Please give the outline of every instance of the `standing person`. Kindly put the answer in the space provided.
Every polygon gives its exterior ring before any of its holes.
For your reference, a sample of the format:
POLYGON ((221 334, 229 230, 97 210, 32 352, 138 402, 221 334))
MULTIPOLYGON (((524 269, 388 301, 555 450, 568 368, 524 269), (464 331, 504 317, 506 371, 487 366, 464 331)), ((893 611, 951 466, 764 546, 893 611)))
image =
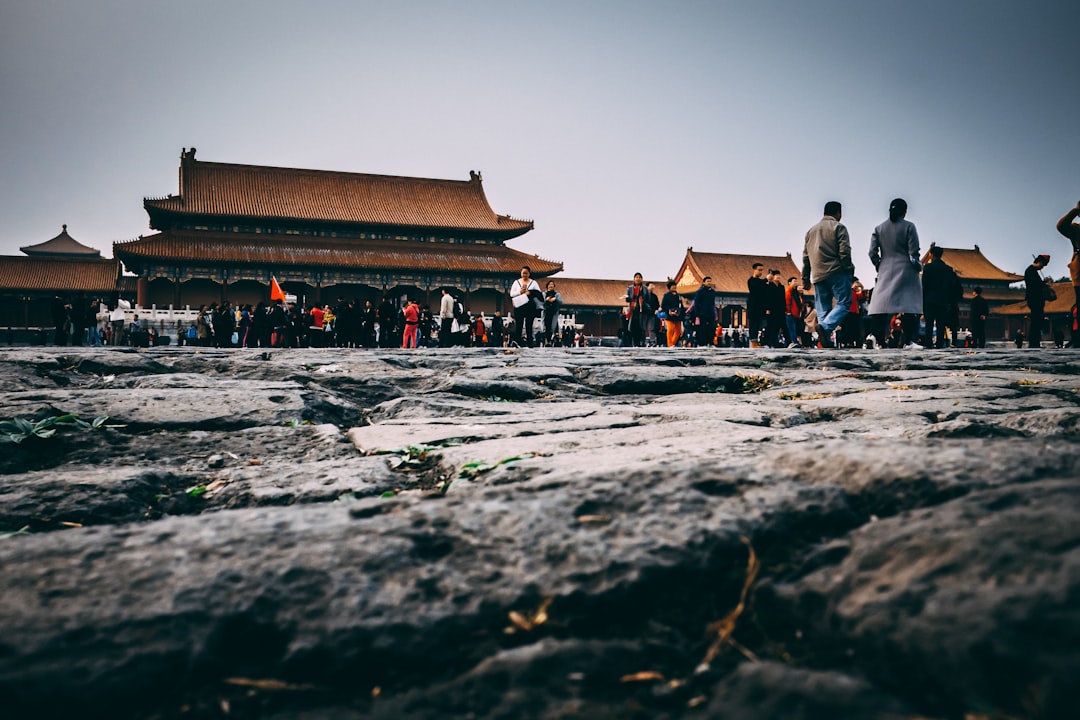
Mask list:
POLYGON ((633 282, 627 289, 624 299, 628 306, 627 321, 627 333, 631 345, 635 347, 644 347, 649 320, 655 311, 650 302, 650 294, 644 285, 641 273, 634 273, 633 282))
POLYGON ((865 338, 862 326, 863 301, 865 296, 865 290, 858 278, 853 278, 849 312, 844 318, 840 328, 840 332, 844 346, 855 348, 861 347, 865 338))
POLYGON ((420 311, 416 300, 409 299, 403 311, 404 319, 404 330, 401 348, 405 349, 409 348, 416 349, 417 347, 418 331, 420 319, 420 311))
POLYGON ((111 345, 119 345, 123 343, 124 327, 126 319, 125 314, 125 310, 131 310, 131 303, 118 295, 115 308, 110 313, 109 319, 111 324, 111 345))
POLYGON ((439 348, 446 348, 451 346, 452 338, 452 328, 455 315, 455 305, 454 298, 447 288, 442 288, 442 296, 440 302, 439 319, 440 323, 439 332, 439 348))
POLYGON ((780 271, 776 269, 770 269, 768 273, 766 319, 766 344, 770 347, 785 347, 792 341, 787 338, 786 313, 786 289, 780 271))
POLYGON ((491 325, 489 333, 489 344, 494 347, 502 347, 505 328, 503 318, 500 311, 495 311, 491 321, 491 325))
POLYGON ((1039 254, 1026 270, 1024 275, 1025 289, 1025 300, 1030 310, 1030 324, 1028 332, 1028 348, 1041 348, 1041 334, 1045 318, 1045 303, 1048 299, 1048 287, 1039 272, 1049 264, 1050 256, 1046 254, 1039 254))
POLYGON ((525 341, 530 348, 534 345, 534 335, 533 322, 537 311, 536 299, 541 296, 540 288, 537 282, 531 278, 531 269, 527 266, 522 266, 520 275, 513 283, 510 290, 511 299, 513 304, 514 336, 513 340, 521 347, 525 341))
POLYGON ((384 295, 377 310, 378 326, 378 343, 380 348, 389 348, 393 347, 393 338, 397 312, 389 296, 384 295))
POLYGON ((981 287, 974 287, 973 294, 970 304, 970 310, 973 347, 982 348, 986 348, 986 323, 989 312, 989 307, 987 302, 982 295, 983 291, 981 287))
POLYGON ((836 347, 831 336, 850 310, 854 267, 851 257, 850 240, 848 230, 840 221, 842 217, 842 205, 836 201, 830 201, 825 204, 823 218, 807 232, 804 242, 802 280, 804 289, 809 290, 813 282, 819 343, 824 348, 836 347))
POLYGON ((747 315, 749 326, 749 334, 752 347, 759 342, 761 332, 765 326, 768 288, 765 276, 765 268, 763 264, 755 261, 752 265, 752 273, 747 282, 748 291, 747 308, 747 315))
POLYGON ((905 200, 897 198, 890 203, 888 220, 876 227, 872 235, 869 256, 878 274, 870 302, 869 313, 875 317, 875 323, 880 331, 876 336, 885 337, 884 328, 892 314, 900 314, 901 333, 900 346, 906 349, 924 349, 915 341, 918 329, 919 317, 923 310, 922 286, 919 271, 921 267, 918 235, 915 225, 906 219, 908 206, 905 200))
POLYGON ((556 289, 556 283, 552 280, 547 280, 543 303, 543 330, 546 342, 549 346, 557 344, 558 318, 563 303, 561 295, 556 289))
POLYGON ((666 343, 668 347, 676 347, 682 335, 683 323, 683 300, 676 290, 676 282, 670 279, 667 283, 667 290, 660 302, 660 310, 666 325, 666 343))
POLYGON ((785 323, 787 331, 788 343, 789 348, 799 347, 801 331, 799 326, 802 322, 803 312, 803 300, 797 277, 793 276, 788 279, 785 291, 785 323))
POLYGON ((954 270, 942 260, 943 248, 932 243, 929 253, 930 257, 922 272, 923 300, 925 326, 924 347, 947 348, 946 333, 946 325, 952 330, 952 339, 955 346, 956 324, 950 319, 952 310, 959 300, 956 296, 956 290, 961 286, 954 270), (936 326, 936 342, 934 341, 935 331, 936 326))
POLYGON ((376 325, 378 321, 378 316, 375 308, 370 300, 366 300, 361 315, 361 345, 366 348, 371 348, 375 347, 376 330, 376 325))
POLYGON ((711 276, 705 276, 699 289, 695 293, 693 303, 696 324, 694 346, 710 346, 714 341, 717 324, 716 301, 716 294, 711 276))

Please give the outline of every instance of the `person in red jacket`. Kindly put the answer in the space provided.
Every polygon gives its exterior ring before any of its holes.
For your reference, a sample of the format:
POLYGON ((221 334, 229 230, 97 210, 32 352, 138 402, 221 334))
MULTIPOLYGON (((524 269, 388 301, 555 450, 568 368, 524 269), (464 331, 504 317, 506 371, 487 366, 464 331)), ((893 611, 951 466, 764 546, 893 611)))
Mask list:
POLYGON ((403 311, 405 326, 401 348, 416 348, 420 315, 419 307, 415 300, 410 299, 403 311))

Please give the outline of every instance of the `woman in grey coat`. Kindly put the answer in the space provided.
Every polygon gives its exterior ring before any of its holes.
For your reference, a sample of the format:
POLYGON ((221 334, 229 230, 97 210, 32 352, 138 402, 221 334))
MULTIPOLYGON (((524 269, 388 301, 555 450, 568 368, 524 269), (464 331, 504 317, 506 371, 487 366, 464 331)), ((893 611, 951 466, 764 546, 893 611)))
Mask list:
POLYGON ((898 346, 910 349, 923 349, 914 342, 918 334, 919 317, 923 310, 923 299, 920 272, 921 267, 918 234, 914 224, 906 220, 907 204, 905 200, 897 198, 889 206, 889 220, 876 227, 872 235, 869 255, 878 273, 868 309, 871 316, 876 336, 882 343, 887 333, 891 316, 899 314, 901 318, 902 336, 898 341, 898 346))

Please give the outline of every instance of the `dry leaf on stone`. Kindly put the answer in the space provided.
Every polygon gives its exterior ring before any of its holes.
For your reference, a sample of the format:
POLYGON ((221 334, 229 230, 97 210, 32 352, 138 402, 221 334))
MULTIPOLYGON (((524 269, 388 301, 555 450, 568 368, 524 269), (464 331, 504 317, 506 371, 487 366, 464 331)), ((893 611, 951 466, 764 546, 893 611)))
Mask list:
POLYGON ((643 671, 625 675, 623 675, 620 679, 622 683, 657 681, 663 681, 664 677, 661 673, 654 671, 643 671))

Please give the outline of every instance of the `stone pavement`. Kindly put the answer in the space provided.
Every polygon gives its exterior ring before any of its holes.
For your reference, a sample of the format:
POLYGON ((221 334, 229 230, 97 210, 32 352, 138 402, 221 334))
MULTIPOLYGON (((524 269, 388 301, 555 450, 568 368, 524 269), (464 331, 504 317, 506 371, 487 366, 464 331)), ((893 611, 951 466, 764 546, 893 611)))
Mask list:
POLYGON ((390 351, 31 348, 0 350, 2 420, 74 414, 85 420, 109 416, 99 429, 61 426, 53 436, 0 445, 0 702, 11 711, 109 717, 660 718, 1072 718, 1072 682, 1080 670, 1080 355, 1070 350, 830 351, 581 349, 390 351))

